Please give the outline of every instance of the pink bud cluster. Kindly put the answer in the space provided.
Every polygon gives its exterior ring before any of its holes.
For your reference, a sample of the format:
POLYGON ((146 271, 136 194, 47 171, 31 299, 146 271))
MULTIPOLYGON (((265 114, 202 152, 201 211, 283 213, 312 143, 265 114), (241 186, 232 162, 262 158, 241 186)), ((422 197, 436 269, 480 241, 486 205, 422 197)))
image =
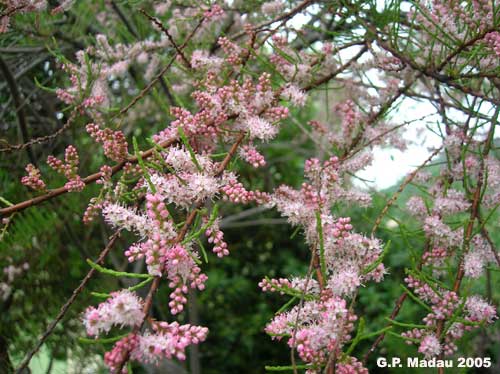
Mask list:
POLYGON ((274 279, 274 278, 269 280, 269 279, 264 278, 261 282, 260 281, 258 285, 262 290, 264 292, 279 292, 283 295, 284 294, 283 289, 291 288, 292 284, 288 279, 284 278, 274 279))
POLYGON ((124 359, 129 353, 134 351, 138 345, 139 337, 135 334, 130 334, 116 342, 111 351, 104 353, 104 362, 108 367, 111 374, 127 374, 129 370, 125 367, 120 371, 120 366, 124 359))
POLYGON ((131 359, 144 363, 156 364, 163 358, 171 359, 176 358, 182 361, 186 359, 185 349, 190 345, 198 344, 202 342, 206 339, 208 333, 208 329, 204 327, 189 325, 180 325, 176 322, 171 323, 163 322, 152 322, 153 332, 147 332, 143 335, 139 335, 134 341, 135 344, 131 345, 130 354, 131 359))
POLYGON ((218 225, 215 221, 215 223, 205 231, 205 235, 208 239, 208 243, 214 244, 213 251, 219 258, 229 255, 228 245, 224 240, 224 233, 219 229, 218 225))
POLYGON ((225 37, 221 37, 218 39, 218 43, 224 51, 227 56, 226 56, 225 60, 226 60, 228 64, 237 65, 241 64, 242 52, 240 47, 225 37))
MULTIPOLYGON (((367 374, 369 373, 368 369, 363 366, 363 364, 354 357, 349 357, 344 361, 346 362, 340 362, 336 364, 335 373, 340 374, 367 374)), ((310 373, 313 374, 315 373, 310 373)))
POLYGON ((256 168, 261 167, 266 165, 266 162, 264 156, 258 152, 256 148, 250 145, 245 145, 240 148, 239 153, 241 157, 251 165, 256 168))
POLYGON ((171 301, 168 303, 172 314, 177 314, 182 311, 187 300, 184 295, 188 293, 187 283, 193 289, 203 290, 205 287, 205 283, 208 278, 205 274, 201 273, 200 267, 194 262, 193 258, 194 254, 189 254, 186 248, 180 245, 175 245, 166 254, 165 268, 167 273, 168 279, 170 280, 169 287, 173 289, 172 293, 170 295, 171 301))
POLYGON ((56 171, 65 176, 69 181, 65 184, 65 188, 69 191, 77 192, 82 191, 85 186, 85 184, 81 178, 78 174, 78 170, 79 158, 76 148, 71 145, 66 148, 65 155, 65 160, 64 162, 56 158, 52 155, 48 156, 47 161, 48 165, 56 171))
POLYGON ((238 182, 236 178, 230 178, 227 183, 221 187, 221 191, 223 194, 223 200, 230 201, 234 203, 248 204, 250 202, 254 201, 260 203, 264 203, 268 201, 268 196, 265 192, 257 191, 250 191, 246 190, 242 183, 238 182))
POLYGON ((21 178, 21 182, 22 184, 35 190, 45 190, 46 186, 45 182, 41 179, 41 175, 40 170, 36 168, 33 164, 32 165, 31 163, 27 165, 25 169, 28 174, 28 175, 21 178))
POLYGON ((354 228, 353 227, 350 222, 351 222, 351 218, 349 217, 340 217, 333 223, 332 232, 333 236, 337 238, 344 237, 344 238, 348 236, 350 231, 354 228))
POLYGON ((111 166, 107 165, 103 165, 100 169, 101 177, 95 182, 98 184, 102 184, 100 185, 111 187, 111 179, 113 172, 113 170, 111 166))
POLYGON ((431 250, 432 251, 427 251, 423 254, 422 259, 423 263, 427 265, 431 265, 431 264, 436 266, 441 265, 443 264, 444 260, 448 255, 448 254, 445 248, 440 247, 436 247, 431 250))
POLYGON ((115 161, 121 161, 127 158, 128 153, 127 149, 128 145, 124 135, 122 131, 114 131, 108 128, 100 129, 98 125, 91 123, 86 126, 86 130, 94 140, 98 142, 103 144, 104 154, 109 158, 115 161))
POLYGON ((352 100, 348 100, 336 106, 336 112, 340 114, 342 118, 342 131, 344 137, 351 138, 353 135, 357 126, 360 122, 362 118, 360 114, 357 110, 355 104, 352 100))
POLYGON ((210 20, 215 20, 220 18, 224 16, 224 11, 220 5, 216 4, 214 4, 207 10, 203 14, 205 19, 210 20))
POLYGON ((83 215, 83 220, 84 224, 89 224, 94 221, 96 217, 98 217, 99 213, 103 208, 104 205, 103 202, 98 200, 99 199, 95 197, 91 198, 89 203, 83 215))
POLYGON ((484 39, 486 42, 493 50, 498 57, 500 57, 500 33, 496 31, 486 34, 486 35, 484 39))

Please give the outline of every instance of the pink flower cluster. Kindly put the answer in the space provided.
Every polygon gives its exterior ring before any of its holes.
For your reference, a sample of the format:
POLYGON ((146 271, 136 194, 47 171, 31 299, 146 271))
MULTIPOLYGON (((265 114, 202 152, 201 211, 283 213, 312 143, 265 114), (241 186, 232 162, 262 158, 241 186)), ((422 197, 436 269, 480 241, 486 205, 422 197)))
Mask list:
POLYGON ((251 165, 256 168, 261 167, 266 165, 266 163, 265 159, 263 155, 259 153, 255 147, 251 145, 245 145, 240 148, 239 153, 240 156, 251 165))
POLYGON ((33 164, 32 165, 31 163, 27 165, 25 169, 28 174, 28 175, 21 178, 21 182, 22 184, 35 190, 45 190, 46 186, 45 182, 41 179, 41 175, 40 170, 36 168, 33 164))
POLYGON ((419 347, 418 352, 424 354, 427 359, 438 356, 441 352, 442 348, 438 338, 433 334, 429 334, 424 337, 421 342, 419 347))
POLYGON ((97 336, 103 332, 108 333, 113 326, 118 326, 122 327, 127 326, 132 327, 140 325, 144 319, 143 304, 142 300, 133 292, 125 290, 112 293, 110 298, 101 304, 96 308, 90 307, 84 312, 83 322, 86 328, 88 336, 97 336))
POLYGON ((434 216, 429 216, 425 219, 423 229, 427 236, 432 239, 436 245, 441 245, 445 247, 449 247, 458 246, 462 243, 462 235, 459 231, 454 231, 446 224, 442 220, 438 215, 432 215, 434 216))
POLYGON ((476 235, 472 240, 469 250, 464 256, 464 264, 463 262, 465 276, 472 278, 478 278, 484 274, 484 269, 488 263, 497 263, 493 252, 495 249, 490 247, 490 244, 480 235, 476 235))
POLYGON ((221 187, 222 196, 223 200, 230 201, 234 203, 248 204, 250 202, 254 201, 258 203, 264 203, 268 202, 269 198, 268 194, 257 190, 255 191, 249 191, 244 187, 242 183, 237 181, 236 177, 233 175, 228 175, 227 183, 221 187))
POLYGON ((292 284, 288 279, 284 278, 274 279, 274 278, 269 280, 267 279, 263 279, 258 285, 262 290, 264 292, 278 292, 278 290, 281 294, 285 294, 284 289, 292 288, 292 284))
POLYGON ((334 157, 321 163, 318 159, 306 160, 304 173, 309 183, 303 183, 300 192, 287 186, 280 186, 270 198, 270 202, 294 225, 300 225, 304 227, 307 242, 312 245, 319 242, 318 226, 321 222, 325 263, 328 271, 329 278, 328 282, 330 290, 337 295, 350 295, 360 286, 363 280, 372 279, 378 281, 382 279, 385 271, 383 264, 380 264, 368 274, 362 275, 364 269, 377 260, 382 252, 381 244, 378 240, 368 238, 353 232, 349 217, 336 218, 331 215, 330 206, 334 204, 339 200, 344 200, 345 196, 343 191, 340 164, 338 158, 334 157))
POLYGON ((121 161, 127 158, 128 154, 127 150, 128 146, 126 139, 122 131, 114 131, 108 128, 100 129, 98 125, 91 123, 86 126, 87 131, 94 140, 98 142, 103 144, 104 154, 109 158, 115 161, 121 161))
POLYGON ((480 322, 493 323, 498 317, 496 308, 492 305, 487 302, 479 296, 473 296, 467 297, 465 307, 467 315, 467 319, 474 322, 480 322))
MULTIPOLYGON (((162 194, 158 192, 154 194, 146 194, 146 214, 143 215, 116 204, 109 204, 103 208, 103 213, 106 220, 116 227, 121 227, 137 233, 142 236, 144 240, 131 245, 125 254, 130 262, 144 259, 148 267, 148 272, 155 276, 166 276, 169 281, 169 286, 172 290, 169 305, 172 314, 177 314, 183 311, 189 287, 195 289, 204 290, 207 277, 197 264, 199 255, 190 247, 190 243, 182 244, 175 244, 176 232, 173 225, 162 194)), ((228 254, 227 245, 223 240, 223 233, 218 229, 216 221, 213 226, 207 227, 211 241, 215 244, 214 251, 219 257, 228 254)))
MULTIPOLYGON (((346 301, 328 292, 323 292, 318 301, 306 301, 302 307, 296 306, 289 311, 278 314, 266 327, 266 332, 279 341, 284 337, 288 337, 288 346, 296 348, 300 357, 304 362, 319 365, 325 365, 328 360, 330 352, 337 352, 341 350, 343 344, 350 339, 350 333, 353 328, 353 323, 357 318, 348 309, 346 301)), ((320 371, 313 370, 309 373, 319 373, 320 371)))
POLYGON ((264 141, 268 141, 275 137, 279 129, 277 122, 288 117, 288 108, 276 105, 275 101, 277 94, 272 88, 269 74, 263 73, 255 84, 249 78, 241 84, 235 80, 226 85, 216 86, 220 78, 213 73, 209 73, 204 86, 205 90, 195 91, 192 95, 201 110, 194 115, 185 109, 179 108, 171 108, 171 114, 176 118, 168 128, 155 135, 154 140, 158 143, 167 140, 177 139, 179 134, 177 129, 181 126, 185 133, 191 140, 192 147, 211 151, 218 142, 217 136, 224 135, 227 141, 233 140, 238 131, 245 131, 249 136, 249 140, 258 139, 264 141), (227 119, 235 119, 232 128, 236 133, 227 133, 227 119))
POLYGON ((65 160, 64 162, 56 158, 52 155, 48 156, 47 161, 48 165, 56 171, 65 176, 69 181, 65 184, 65 188, 69 191, 77 192, 82 191, 85 186, 85 184, 81 178, 78 174, 78 170, 79 158, 76 148, 71 145, 66 148, 65 155, 65 160))
POLYGON ((281 97, 286 100, 288 100, 296 107, 304 107, 306 103, 307 97, 306 93, 298 87, 294 85, 287 85, 289 86, 285 87, 281 93, 281 97))
POLYGON ((217 220, 205 231, 205 235, 208 239, 208 243, 214 244, 213 251, 219 258, 229 255, 228 245, 224 240, 224 233, 219 229, 219 224, 217 220))
MULTIPOLYGON (((403 337, 420 340, 419 352, 424 354, 428 358, 437 356, 442 352, 446 355, 452 355, 457 349, 456 340, 463 336, 464 331, 470 330, 474 327, 479 327, 479 323, 491 323, 497 318, 496 313, 496 309, 478 296, 471 296, 466 298, 464 311, 462 311, 464 323, 456 322, 448 326, 444 333, 444 338, 441 343, 434 333, 429 334, 428 331, 435 331, 439 321, 443 321, 450 320, 453 315, 458 312, 461 304, 459 297, 455 292, 444 290, 437 286, 432 287, 428 284, 409 275, 405 280, 409 286, 414 289, 415 294, 425 302, 430 303, 432 311, 423 318, 426 328, 422 329, 417 328, 401 333, 403 337), (478 323, 477 325, 471 324, 465 324, 465 322, 478 323)), ((412 340, 408 340, 407 343, 412 345, 412 340)))
MULTIPOLYGON (((335 156, 323 162, 315 159, 306 160, 304 171, 307 181, 303 183, 300 190, 295 190, 288 186, 280 186, 270 197, 269 205, 273 205, 294 225, 301 225, 304 229, 306 240, 321 264, 322 279, 296 279, 291 282, 287 279, 265 279, 258 284, 265 291, 279 292, 295 296, 304 293, 313 300, 305 302, 302 308, 296 306, 289 311, 281 313, 267 325, 266 332, 278 340, 283 336, 290 337, 288 344, 296 348, 301 360, 323 367, 332 353, 340 354, 343 342, 350 339, 350 332, 357 317, 349 312, 346 307, 347 303, 343 297, 351 297, 364 281, 369 280, 381 281, 385 272, 384 264, 380 263, 366 273, 367 268, 378 261, 382 253, 381 241, 355 233, 349 217, 333 217, 330 207, 346 196, 342 183, 342 173, 350 169, 335 156)), ((338 366, 339 371, 365 373, 366 369, 354 360, 347 359, 344 366, 338 366)), ((321 372, 309 368, 308 373, 321 372)))
MULTIPOLYGON (((160 360, 177 358, 179 360, 186 360, 185 349, 190 345, 198 344, 206 340, 208 332, 208 328, 186 324, 181 326, 176 322, 171 323, 163 322, 152 322, 153 331, 140 334, 131 334, 117 342, 111 351, 105 354, 105 362, 112 374, 118 374, 118 365, 123 362, 123 358, 127 355, 132 359, 145 364, 158 364, 160 360)), ((124 374, 128 370, 124 368, 124 374)))

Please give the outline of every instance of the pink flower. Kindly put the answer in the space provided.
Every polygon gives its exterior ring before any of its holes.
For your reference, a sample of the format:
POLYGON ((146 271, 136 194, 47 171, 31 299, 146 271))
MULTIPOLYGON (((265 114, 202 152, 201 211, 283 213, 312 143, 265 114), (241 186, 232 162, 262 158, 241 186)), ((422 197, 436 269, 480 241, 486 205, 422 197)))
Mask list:
POLYGON ((335 273, 329 278, 328 283, 328 288, 331 289, 334 295, 342 296, 345 295, 352 295, 361 284, 360 280, 360 276, 354 268, 350 267, 345 268, 335 273))
POLYGON ((306 93, 303 91, 298 87, 294 85, 289 85, 282 91, 281 96, 283 99, 288 100, 295 106, 299 107, 303 107, 306 103, 307 97, 306 93))
POLYGON ((427 359, 438 356, 441 353, 442 349, 441 345, 437 337, 433 334, 429 334, 422 339, 418 352, 424 354, 427 359))
POLYGON ((496 312, 496 308, 492 305, 486 302, 485 300, 478 296, 471 296, 467 298, 465 306, 468 316, 471 321, 492 323, 496 319, 498 318, 496 312))
POLYGON ((277 135, 278 131, 278 127, 259 117, 253 116, 248 118, 244 122, 244 126, 248 131, 251 138, 256 138, 264 141, 268 141, 272 139, 277 135))
POLYGON ((143 305, 142 300, 138 298, 136 294, 127 290, 122 290, 117 292, 112 293, 110 298, 100 304, 97 308, 89 307, 84 314, 83 322, 87 330, 87 334, 91 336, 97 336, 102 332, 109 332, 112 326, 137 326, 141 324, 144 319, 144 313, 142 309, 143 305))
POLYGON ((204 341, 208 333, 208 329, 204 327, 189 325, 180 325, 176 322, 171 323, 163 322, 153 322, 154 333, 147 333, 138 337, 138 343, 131 352, 131 358, 143 363, 151 363, 156 364, 160 359, 165 358, 169 359, 176 358, 182 361, 186 359, 185 349, 190 345, 197 344, 204 341))

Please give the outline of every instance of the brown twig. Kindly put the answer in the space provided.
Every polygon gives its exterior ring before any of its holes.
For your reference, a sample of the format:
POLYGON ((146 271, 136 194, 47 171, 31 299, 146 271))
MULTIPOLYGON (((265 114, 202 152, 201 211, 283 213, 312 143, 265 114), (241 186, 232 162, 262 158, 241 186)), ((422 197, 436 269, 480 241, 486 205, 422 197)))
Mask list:
MULTIPOLYGON (((74 290, 71 296, 61 308, 54 320, 48 325, 45 331, 38 341, 33 349, 26 355, 16 371, 17 374, 21 374, 27 367, 30 361, 54 330, 57 325, 63 318, 78 296, 83 290, 92 277, 96 273, 96 268, 91 268, 87 274, 82 280, 78 287, 74 290)), ((117 230, 110 238, 108 243, 95 262, 101 265, 120 235, 120 230, 117 230)))
POLYGON ((65 124, 53 133, 52 134, 35 138, 25 143, 13 145, 7 145, 6 148, 0 148, 0 152, 11 152, 24 149, 31 146, 36 144, 40 144, 51 141, 57 137, 69 128, 75 119, 77 112, 80 108, 75 108, 77 109, 73 110, 65 124))
POLYGON ((310 90, 323 84, 328 82, 342 72, 351 65, 359 59, 362 55, 368 51, 368 47, 365 44, 356 55, 337 69, 329 74, 319 79, 314 82, 303 88, 306 91, 310 90))
POLYGON ((181 58, 186 66, 190 69, 192 68, 190 61, 187 59, 183 52, 183 48, 179 47, 168 30, 159 19, 155 17, 148 14, 144 9, 140 9, 140 12, 152 22, 159 28, 162 30, 162 31, 167 37, 169 41, 173 46, 177 53, 181 58))
POLYGON ((439 153, 442 148, 442 146, 434 150, 431 154, 421 165, 408 175, 398 189, 388 201, 376 219, 373 227, 371 233, 372 237, 374 235, 382 220, 385 215, 394 202, 395 202, 401 193, 409 183, 411 183, 419 171, 426 165, 439 153))
POLYGON ((481 228, 481 234, 486 241, 488 242, 490 249, 491 252, 494 257, 497 264, 500 268, 500 258, 493 241, 489 234, 484 225, 485 224, 480 214, 479 208, 478 210, 478 214, 476 217, 481 228))
MULTIPOLYGON (((124 114, 141 99, 145 96, 158 81, 162 79, 162 77, 169 69, 175 61, 177 54, 177 50, 172 58, 167 64, 151 81, 135 98, 114 117, 122 116, 124 114)), ((202 18, 191 32, 187 37, 181 46, 179 47, 181 50, 185 48, 197 31, 201 26, 203 22, 204 18, 202 18)))
MULTIPOLYGON (((33 206, 68 192, 67 188, 65 186, 50 190, 46 194, 30 199, 24 201, 2 209, 0 209, 0 217, 5 217, 17 212, 21 211, 29 207, 33 206)), ((138 159, 137 156, 131 156, 112 167, 112 176, 118 172, 128 163, 138 163, 138 159)), ((97 172, 82 179, 83 183, 87 185, 97 181, 102 176, 101 172, 97 172)), ((150 157, 153 153, 155 149, 154 146, 146 151, 141 153, 141 157, 144 159, 150 157)), ((175 140, 169 140, 158 144, 163 147, 168 147, 175 143, 175 140)))
MULTIPOLYGON (((16 80, 10 70, 8 65, 0 55, 0 69, 10 89, 14 104, 20 130, 22 135, 23 143, 27 142, 29 138, 28 129, 28 125, 26 117, 24 110, 22 106, 22 102, 19 90, 17 85, 16 80)), ((26 149, 30 162, 36 166, 37 166, 37 161, 35 156, 30 145, 27 145, 26 149)))
MULTIPOLYGON (((305 0, 292 9, 288 12, 281 15, 269 21, 264 22, 252 28, 252 30, 257 31, 262 29, 273 24, 274 23, 282 21, 282 23, 287 21, 295 15, 299 13, 315 2, 314 0, 305 0)), ((246 31, 242 31, 230 37, 233 40, 238 39, 245 35, 246 35, 246 31)))

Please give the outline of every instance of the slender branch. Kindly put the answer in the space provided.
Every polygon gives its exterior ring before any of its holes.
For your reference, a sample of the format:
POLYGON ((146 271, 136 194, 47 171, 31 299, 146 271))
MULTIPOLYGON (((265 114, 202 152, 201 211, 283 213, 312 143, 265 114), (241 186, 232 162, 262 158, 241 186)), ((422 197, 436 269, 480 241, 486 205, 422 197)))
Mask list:
POLYGON ((111 0, 111 6, 115 12, 122 21, 131 34, 137 39, 139 39, 139 34, 134 26, 127 18, 121 9, 118 5, 114 0, 111 0))
POLYGON ((352 64, 358 60, 362 55, 368 51, 368 46, 364 45, 357 54, 348 61, 335 70, 331 73, 319 79, 305 87, 303 89, 307 91, 315 87, 317 87, 331 80, 339 74, 341 73, 352 64))
POLYGON ((481 234, 486 241, 488 242, 490 249, 491 252, 494 257, 497 264, 500 268, 500 257, 497 251, 494 243, 484 225, 485 222, 483 221, 478 208, 478 214, 476 217, 480 226, 481 226, 481 234))
POLYGON ((401 193, 405 188, 415 177, 420 170, 426 165, 439 153, 442 148, 442 146, 434 150, 428 158, 417 168, 413 172, 408 175, 398 189, 388 201, 376 219, 373 227, 371 231, 372 237, 379 226, 383 218, 389 209, 392 205, 397 199, 401 193))
MULTIPOLYGON (((153 79, 133 100, 116 115, 116 117, 121 116, 124 114, 141 99, 148 93, 151 89, 162 77, 170 68, 175 61, 177 54, 177 50, 171 59, 167 64, 153 79)), ((178 49, 183 50, 187 45, 201 26, 205 18, 202 18, 188 36, 183 43, 178 49)))
MULTIPOLYGON (((16 212, 21 211, 29 207, 36 205, 53 198, 66 193, 70 190, 63 186, 49 191, 49 192, 43 195, 30 199, 24 201, 2 209, 0 209, 0 217, 8 216, 16 212)), ((128 162, 133 164, 138 162, 137 156, 130 156, 125 160, 113 166, 111 175, 113 175, 120 171, 128 162)), ((90 184, 98 180, 102 176, 101 172, 97 172, 82 179, 83 183, 86 185, 90 184)), ((141 153, 141 157, 144 159, 150 157, 153 153, 155 149, 154 146, 146 151, 141 153)), ((174 139, 160 143, 160 146, 164 147, 168 147, 172 145, 176 142, 174 139)))
MULTIPOLYGON (((97 270, 95 268, 91 268, 79 285, 73 292, 71 296, 61 308, 55 319, 51 322, 37 342, 34 348, 26 355, 16 371, 17 374, 21 374, 28 366, 29 362, 52 333, 57 325, 63 318, 78 296, 81 293, 97 270)), ((100 254, 96 261, 97 264, 101 264, 110 251, 120 235, 120 230, 117 230, 110 238, 109 242, 100 254)))
POLYGON ((173 46, 177 53, 181 58, 186 66, 191 69, 192 67, 190 62, 186 57, 183 52, 182 48, 178 46, 171 35, 168 30, 163 24, 160 20, 155 17, 148 14, 144 9, 140 9, 140 12, 158 27, 162 30, 162 31, 167 37, 169 41, 173 46))
POLYGON ((7 145, 6 148, 0 148, 0 152, 11 152, 31 147, 32 145, 44 143, 51 141, 57 137, 69 128, 75 119, 79 108, 75 108, 66 122, 66 123, 53 133, 52 134, 35 138, 25 143, 13 145, 7 145))
MULTIPOLYGON (((29 138, 28 129, 28 125, 26 117, 24 110, 22 106, 22 102, 18 87, 16 81, 9 68, 8 64, 7 64, 0 55, 0 69, 5 78, 10 89, 14 104, 20 130, 22 135, 23 143, 27 142, 29 138)), ((30 145, 29 144, 26 148, 28 156, 30 162, 36 166, 37 164, 36 158, 34 154, 30 145)))
MULTIPOLYGON (((289 20, 295 15, 299 13, 315 2, 314 0, 305 0, 292 9, 288 12, 281 15, 269 21, 264 22, 252 28, 252 30, 257 31, 267 27, 274 23, 282 21, 282 24, 289 20)), ((247 34, 246 31, 242 31, 230 37, 233 40, 238 39, 247 34)))

